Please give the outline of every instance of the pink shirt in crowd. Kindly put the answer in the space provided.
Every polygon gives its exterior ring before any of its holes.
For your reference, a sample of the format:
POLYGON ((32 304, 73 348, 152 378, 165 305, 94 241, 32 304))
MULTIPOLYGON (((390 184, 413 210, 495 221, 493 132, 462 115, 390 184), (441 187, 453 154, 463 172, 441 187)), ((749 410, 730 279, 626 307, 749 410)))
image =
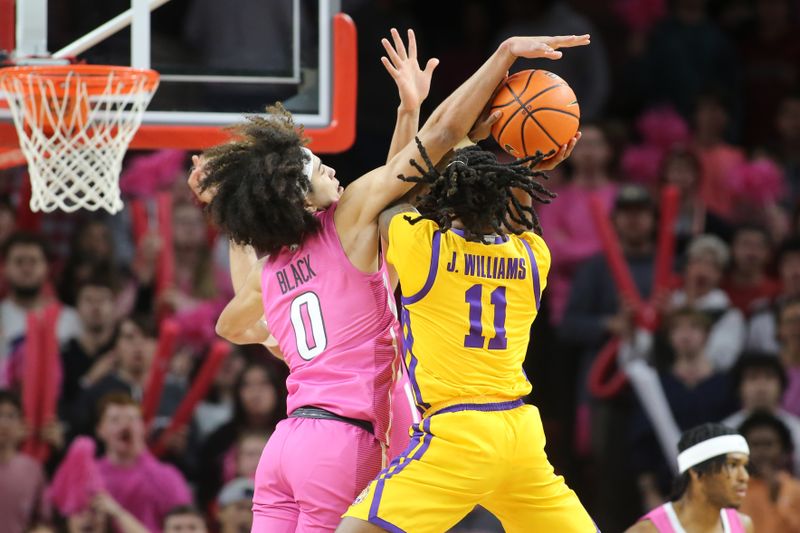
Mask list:
POLYGON ((107 490, 116 501, 146 526, 150 531, 157 532, 161 531, 163 518, 174 507, 191 503, 192 499, 188 486, 179 471, 173 466, 160 462, 146 451, 132 465, 122 466, 112 464, 105 456, 98 461, 98 468, 107 490))
POLYGON ((49 511, 46 507, 43 497, 45 486, 45 478, 41 467, 38 462, 23 454, 17 454, 7 462, 0 462, 0 517, 2 521, 0 528, 4 533, 23 533, 34 516, 46 520, 49 516, 49 511))
POLYGON ((582 262, 603 250, 591 215, 589 200, 593 194, 597 195, 605 209, 610 214, 618 188, 616 184, 610 183, 595 189, 590 189, 569 184, 557 191, 558 197, 553 203, 545 206, 536 206, 544 236, 552 255, 552 265, 548 280, 548 287, 551 323, 556 324, 560 323, 567 306, 572 280, 582 262))

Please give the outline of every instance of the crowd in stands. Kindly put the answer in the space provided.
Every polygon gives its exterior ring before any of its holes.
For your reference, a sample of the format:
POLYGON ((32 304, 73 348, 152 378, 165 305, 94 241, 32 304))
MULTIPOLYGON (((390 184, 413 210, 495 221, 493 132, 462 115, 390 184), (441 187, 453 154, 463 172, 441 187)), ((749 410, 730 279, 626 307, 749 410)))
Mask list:
MULTIPOLYGON (((381 164, 388 149, 395 109, 389 78, 380 70, 378 41, 392 25, 415 27, 423 53, 443 60, 434 78, 432 100, 451 91, 507 35, 592 33, 592 45, 552 63, 519 63, 518 68, 547 68, 563 75, 575 90, 583 111, 582 137, 569 161, 551 173, 549 185, 559 198, 538 210, 553 263, 538 319, 533 326, 526 369, 535 389, 528 400, 541 407, 552 462, 576 490, 603 531, 622 531, 645 511, 667 500, 675 473, 674 450, 681 431, 705 422, 722 422, 742 432, 751 447, 751 481, 744 507, 760 533, 800 531, 800 40, 800 3, 795 0, 521 0, 444 2, 351 0, 342 2, 360 28, 358 142, 350 153, 325 158, 345 181, 381 164), (609 221, 637 296, 621 291, 596 214, 609 221), (675 237, 668 277, 658 280, 666 190, 675 195, 675 212, 667 232, 675 237), (604 374, 597 368, 610 349, 612 362, 604 374)), ((254 474, 263 446, 285 413, 285 366, 260 346, 231 349, 186 423, 170 425, 214 345, 214 319, 232 294, 226 262, 227 242, 209 226, 185 185, 190 153, 167 150, 146 154, 129 154, 122 180, 127 209, 115 217, 90 213, 31 215, 22 203, 25 169, 2 170, 0 220, 0 529, 9 533, 38 532, 249 531, 254 474), (38 419, 28 411, 36 402, 25 390, 34 369, 47 373, 56 409, 38 419), (57 348, 57 365, 38 365, 33 359, 32 316, 42 319, 57 348), (177 339, 164 355, 165 321, 177 326, 177 339), (164 379, 157 400, 149 397, 154 374, 164 379), (141 229, 132 206, 138 203, 150 225, 141 229)), ((457 530, 471 533, 499 531, 499 525, 478 512, 457 530)))

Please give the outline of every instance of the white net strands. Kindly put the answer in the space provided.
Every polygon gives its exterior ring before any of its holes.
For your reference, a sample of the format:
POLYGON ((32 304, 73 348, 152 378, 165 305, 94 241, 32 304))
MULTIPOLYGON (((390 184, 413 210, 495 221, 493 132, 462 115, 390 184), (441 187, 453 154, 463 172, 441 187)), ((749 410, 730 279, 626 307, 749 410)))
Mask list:
POLYGON ((20 147, 27 161, 32 187, 31 210, 44 212, 106 209, 112 215, 124 207, 120 196, 119 179, 123 158, 130 143, 141 123, 143 114, 158 85, 158 74, 153 71, 119 67, 66 66, 62 67, 14 67, 0 70, 0 88, 7 100, 18 135, 20 147))

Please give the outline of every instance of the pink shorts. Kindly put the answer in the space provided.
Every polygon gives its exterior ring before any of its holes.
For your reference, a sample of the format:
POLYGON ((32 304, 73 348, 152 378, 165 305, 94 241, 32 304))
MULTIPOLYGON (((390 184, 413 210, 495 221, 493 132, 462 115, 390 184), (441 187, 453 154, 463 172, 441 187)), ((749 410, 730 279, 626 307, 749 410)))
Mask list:
POLYGON ((343 514, 361 491, 380 472, 382 459, 381 445, 373 435, 363 429, 341 421, 303 418, 289 418, 279 423, 264 449, 257 469, 253 502, 253 533, 280 533, 331 532, 337 527, 343 514))

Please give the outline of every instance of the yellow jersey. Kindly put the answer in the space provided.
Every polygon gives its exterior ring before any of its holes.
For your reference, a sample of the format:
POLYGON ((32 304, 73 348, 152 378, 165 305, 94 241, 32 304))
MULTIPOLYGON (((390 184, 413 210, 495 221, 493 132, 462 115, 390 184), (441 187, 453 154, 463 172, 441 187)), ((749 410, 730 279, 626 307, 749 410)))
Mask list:
POLYGON ((398 272, 402 293, 403 352, 417 406, 428 414, 457 404, 490 403, 521 398, 532 390, 522 367, 528 344, 531 325, 536 316, 551 260, 549 251, 543 239, 531 232, 503 237, 487 236, 484 242, 467 241, 458 229, 442 232, 436 223, 424 219, 413 225, 405 218, 416 214, 399 213, 390 220, 387 259, 398 272))

